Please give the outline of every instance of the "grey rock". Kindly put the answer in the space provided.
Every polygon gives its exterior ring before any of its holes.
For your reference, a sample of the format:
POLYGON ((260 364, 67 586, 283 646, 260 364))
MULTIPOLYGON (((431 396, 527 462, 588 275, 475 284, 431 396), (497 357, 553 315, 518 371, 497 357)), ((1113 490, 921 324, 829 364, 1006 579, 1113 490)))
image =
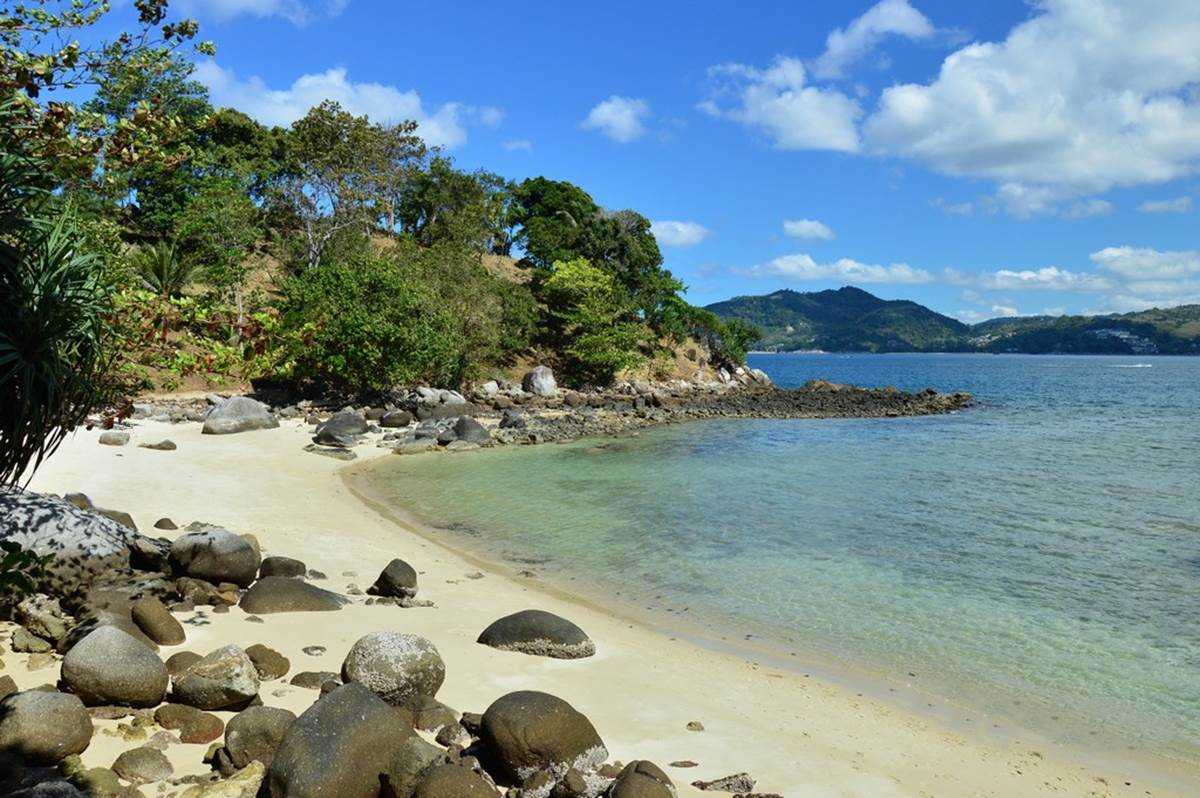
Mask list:
POLYGON ((202 434, 233 434, 256 430, 277 428, 279 423, 266 406, 246 396, 236 396, 222 401, 211 409, 206 417, 202 430, 202 434))
POLYGON ((274 576, 287 577, 303 577, 306 573, 307 567, 302 561, 284 556, 270 556, 263 559, 259 572, 259 578, 274 576))
POLYGON ((356 411, 344 410, 335 414, 327 421, 319 425, 313 438, 314 443, 327 446, 346 447, 355 445, 358 441, 360 436, 366 433, 368 429, 367 420, 356 411))
POLYGON ((402 715, 360 684, 346 684, 328 693, 302 714, 290 727, 277 748, 264 787, 271 798, 329 798, 333 796, 351 796, 369 798, 380 794, 381 784, 395 768, 405 741, 415 734, 402 715))
POLYGON ((54 643, 66 636, 74 624, 73 620, 65 613, 58 600, 44 594, 36 594, 25 597, 16 607, 16 619, 25 629, 43 639, 54 643))
POLYGON ((185 634, 182 626, 159 599, 150 596, 137 600, 131 607, 131 618, 145 634, 160 645, 179 645, 185 641, 185 634))
POLYGON ((239 603, 244 612, 260 615, 281 612, 330 611, 340 610, 347 600, 343 597, 299 579, 273 576, 261 579, 243 594, 239 603))
POLYGON ((10 644, 13 651, 23 653, 47 653, 53 651, 54 647, 52 643, 32 633, 24 627, 19 627, 13 632, 10 644))
POLYGON ((458 764, 443 764, 430 769, 422 778, 413 794, 413 798, 484 798, 498 796, 497 790, 481 776, 470 769, 458 764))
POLYGON ((498 426, 502 429, 525 429, 527 426, 527 422, 523 414, 519 411, 511 409, 505 409, 498 426))
POLYGON ((466 416, 459 418, 454 424, 452 428, 456 440, 482 445, 490 444, 492 440, 490 432, 484 426, 474 419, 466 416))
POLYGON ((244 537, 217 527, 210 527, 202 531, 190 532, 178 538, 172 543, 170 551, 170 565, 177 574, 204 580, 214 583, 230 582, 242 587, 250 585, 256 577, 261 563, 259 553, 244 537))
POLYGON ((135 784, 143 784, 165 780, 173 774, 173 768, 166 756, 161 751, 148 747, 140 747, 123 752, 112 765, 112 770, 123 779, 135 784))
POLYGON ((336 446, 329 446, 313 444, 309 444, 304 447, 304 451, 320 455, 342 461, 351 461, 357 459, 357 454, 349 449, 336 446))
POLYGON ((340 683, 340 679, 339 675, 333 672, 323 671, 306 671, 298 673, 291 678, 290 684, 301 688, 319 690, 322 685, 330 681, 335 681, 340 683))
POLYGON ((608 752, 590 721, 564 700, 545 693, 533 691, 520 691, 507 694, 494 702, 484 713, 481 728, 481 740, 507 777, 518 783, 541 771, 548 771, 560 776, 571 768, 582 771, 592 770, 608 759, 608 752))
POLYGON ((178 447, 176 443, 168 439, 155 442, 145 443, 139 444, 139 448, 158 451, 175 451, 178 447))
POLYGON ((412 598, 418 593, 417 580, 417 574, 411 565, 396 557, 385 567, 376 581, 367 591, 370 595, 403 598, 412 598))
POLYGON ((562 659, 574 659, 592 656, 595 652, 595 644, 577 625, 559 616, 540 610, 530 609, 506 616, 492 623, 479 637, 477 642, 497 649, 562 659))
POLYGON ((412 413, 406 409, 387 411, 379 421, 380 426, 384 428, 401 428, 409 426, 415 419, 412 413))
POLYGON ((638 760, 628 764, 613 783, 608 794, 609 798, 675 798, 676 791, 672 782, 665 772, 651 762, 644 760, 638 760))
POLYGON ((258 695, 260 683, 257 669, 252 661, 240 647, 228 645, 210 653, 194 664, 174 679, 173 694, 175 702, 209 711, 244 707, 258 695))
MULTIPOLYGON (((228 722, 225 733, 225 750, 228 761, 234 769, 240 770, 256 759, 269 767, 273 759, 275 752, 286 733, 298 717, 291 711, 277 707, 257 706, 242 711, 228 722)), ((232 775, 232 771, 224 774, 232 775)))
POLYGON ((744 772, 709 781, 699 780, 692 782, 692 786, 704 791, 715 791, 735 793, 751 793, 754 789, 756 783, 754 779, 744 772))
POLYGON ((157 708, 154 715, 155 722, 164 728, 177 731, 182 743, 201 744, 209 743, 221 737, 224 730, 224 724, 219 717, 196 708, 182 704, 168 703, 157 708))
POLYGON ((92 720, 80 699, 76 696, 58 692, 32 690, 8 695, 0 701, 0 752, 12 752, 36 764, 56 764, 68 756, 81 753, 89 746, 93 731, 92 720))
POLYGON ((109 431, 101 433, 99 437, 99 443, 102 445, 118 447, 128 445, 131 436, 126 432, 109 431))
POLYGON ((404 740, 401 744, 387 776, 388 786, 392 794, 400 798, 411 798, 424 773, 434 765, 445 761, 445 751, 416 735, 412 735, 404 740))
POLYGON ((177 524, 167 517, 164 517, 157 520, 154 525, 154 528, 169 531, 178 529, 177 524))
POLYGON ((557 384, 552 370, 544 365, 539 365, 527 373, 522 379, 522 389, 537 396, 546 397, 556 396, 557 390, 557 384))
POLYGON ((386 631, 365 635, 354 644, 348 653, 342 667, 342 680, 362 684, 391 705, 401 705, 415 696, 435 696, 445 677, 445 666, 436 648, 426 639, 415 635, 386 631))
POLYGON ((85 636, 66 653, 62 663, 61 676, 63 684, 87 705, 116 705, 142 707, 153 707, 162 701, 168 685, 168 673, 165 665, 154 652, 132 636, 113 625, 101 625, 85 636))
POLYGON ((262 644, 250 645, 246 650, 246 654, 254 664, 261 680, 268 681, 282 678, 290 670, 290 661, 280 653, 262 644))

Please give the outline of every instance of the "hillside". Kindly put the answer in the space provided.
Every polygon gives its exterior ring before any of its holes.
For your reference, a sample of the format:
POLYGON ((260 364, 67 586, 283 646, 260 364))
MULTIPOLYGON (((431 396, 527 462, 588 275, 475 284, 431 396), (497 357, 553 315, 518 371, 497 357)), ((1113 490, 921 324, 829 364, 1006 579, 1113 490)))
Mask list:
POLYGON ((963 323, 907 300, 884 300, 858 288, 848 286, 840 289, 808 293, 785 289, 763 296, 744 296, 710 305, 705 308, 725 318, 739 318, 754 324, 764 331, 764 337, 755 345, 762 349, 785 351, 812 349, 832 351, 906 352, 961 350, 969 348, 970 328, 963 323))
POLYGON ((908 300, 884 300, 858 288, 848 286, 834 291, 800 292, 785 289, 763 296, 745 296, 709 305, 707 309, 723 317, 747 320, 765 331, 755 347, 776 352, 812 349, 831 351, 904 352, 963 351, 1030 353, 1131 354, 1200 354, 1200 305, 1098 316, 1042 316, 993 319, 970 326, 908 300))

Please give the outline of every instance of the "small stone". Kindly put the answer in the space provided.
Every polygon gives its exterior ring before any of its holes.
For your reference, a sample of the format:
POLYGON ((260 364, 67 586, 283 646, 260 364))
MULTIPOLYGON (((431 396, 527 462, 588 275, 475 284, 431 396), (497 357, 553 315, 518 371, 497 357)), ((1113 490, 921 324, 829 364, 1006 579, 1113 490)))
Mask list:
POLYGON ((18 627, 13 633, 10 642, 11 647, 14 652, 42 654, 52 651, 54 647, 51 643, 33 634, 24 627, 18 627))
POLYGON ((280 653, 262 644, 250 645, 246 650, 246 654, 254 664, 261 680, 268 681, 278 679, 284 676, 290 668, 290 661, 280 653))
POLYGON ((327 681, 340 681, 338 674, 326 671, 307 671, 298 673, 292 677, 289 683, 295 686, 307 689, 319 690, 327 681))
POLYGON ((185 743, 200 744, 211 742, 221 737, 224 731, 224 722, 217 716, 186 705, 168 703, 159 707, 154 714, 155 721, 163 728, 178 731, 180 740, 185 743))
POLYGON ((735 793, 752 793, 756 782, 746 773, 740 773, 709 781, 699 780, 692 782, 692 786, 704 791, 717 791, 735 793))
POLYGON ((164 517, 157 520, 154 525, 154 528, 161 530, 165 530, 169 531, 178 529, 177 525, 173 520, 168 517, 164 517))
POLYGON ((303 577, 306 572, 306 565, 301 561, 293 558, 281 556, 271 556, 263 559, 259 572, 259 579, 271 576, 290 577, 303 577))
POLYGON ((326 653, 326 647, 319 645, 310 645, 302 648, 302 652, 311 656, 320 656, 326 653))
POLYGON ((692 721, 687 723, 686 728, 687 730, 695 732, 701 732, 705 731, 704 725, 699 721, 692 721))
POLYGON ((126 751, 120 755, 112 765, 112 770, 124 779, 135 784, 143 784, 168 779, 173 773, 173 768, 165 755, 154 748, 142 747, 126 751))
POLYGON ((129 433, 125 432, 112 431, 102 432, 99 438, 99 443, 102 445, 118 447, 123 446, 129 443, 130 437, 129 433))
POLYGON ((174 442, 168 439, 165 439, 160 441, 148 443, 140 443, 138 447, 150 450, 163 451, 175 451, 178 447, 174 442))

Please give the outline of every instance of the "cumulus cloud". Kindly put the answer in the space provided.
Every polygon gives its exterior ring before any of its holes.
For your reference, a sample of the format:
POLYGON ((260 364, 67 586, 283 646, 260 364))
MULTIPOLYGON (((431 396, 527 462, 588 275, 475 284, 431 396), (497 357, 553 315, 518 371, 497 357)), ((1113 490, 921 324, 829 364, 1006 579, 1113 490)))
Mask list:
POLYGON ((832 230, 821 221, 806 219, 788 220, 783 222, 784 233, 790 237, 806 239, 833 240, 835 236, 832 230))
POLYGON ((614 95, 592 107, 582 125, 586 129, 595 130, 619 143, 629 143, 643 136, 646 131, 644 120, 650 115, 650 107, 645 100, 614 95))
POLYGON ((327 99, 336 101, 346 110, 357 115, 368 115, 373 121, 386 123, 412 119, 417 122, 419 134, 428 144, 452 148, 466 142, 467 127, 473 124, 497 124, 502 112, 490 107, 479 108, 452 102, 427 109, 416 90, 402 90, 386 84, 351 81, 345 68, 333 68, 320 73, 302 75, 285 89, 272 89, 258 76, 243 78, 211 61, 203 61, 197 65, 194 77, 208 88, 214 105, 236 107, 264 124, 286 126, 305 115, 309 109, 327 99))
POLYGON ((1108 247, 1091 254, 1090 259, 1102 268, 1128 278, 1138 280, 1155 280, 1183 278, 1192 275, 1200 275, 1200 251, 1160 251, 1150 248, 1136 248, 1129 246, 1108 247))
POLYGON ((1163 0, 1041 0, 1036 15, 1011 30, 1003 42, 972 43, 946 58, 936 79, 927 84, 902 84, 885 90, 863 130, 870 151, 916 159, 947 175, 995 180, 1005 205, 1023 215, 1059 210, 1064 203, 1116 187, 1166 182, 1195 172, 1200 153, 1200 95, 1194 89, 1200 78, 1200 56, 1194 43, 1200 39, 1200 4, 1163 0))
POLYGON ((348 5, 349 0, 180 0, 179 7, 185 13, 224 21, 240 15, 248 15, 262 18, 276 16, 287 19, 296 24, 303 25, 320 16, 336 16, 348 5))
POLYGON ((1155 214, 1170 213, 1190 213, 1193 209, 1193 199, 1189 196, 1183 196, 1175 199, 1152 201, 1145 201, 1138 206, 1138 210, 1143 213, 1155 214))
POLYGON ((892 264, 887 266, 868 264, 845 258, 828 263, 819 263, 808 254, 798 253, 777 258, 749 269, 748 273, 753 276, 773 276, 795 281, 842 280, 851 283, 919 284, 933 282, 935 277, 925 270, 917 269, 903 263, 892 264))
POLYGON ((979 282, 981 287, 992 290, 1043 290, 1066 291, 1105 291, 1112 287, 1111 281, 1097 275, 1073 272, 1052 266, 1034 270, 1015 270, 1003 269, 980 275, 979 282))
POLYGON ((908 0, 882 0, 845 28, 832 31, 827 38, 825 51, 812 64, 814 75, 819 78, 830 79, 842 77, 847 67, 865 57, 887 36, 898 36, 912 40, 928 40, 936 34, 936 28, 922 13, 909 4, 908 0))
POLYGON ((735 63, 711 67, 708 74, 714 82, 714 96, 699 105, 700 110, 714 117, 730 119, 765 133, 777 148, 792 150, 828 150, 856 153, 861 148, 857 124, 863 113, 858 103, 839 91, 808 85, 805 66, 799 59, 780 56, 766 69, 735 63))
POLYGON ((691 221, 653 221, 651 225, 651 231, 658 243, 664 246, 685 247, 700 243, 710 235, 710 231, 698 223, 691 221))

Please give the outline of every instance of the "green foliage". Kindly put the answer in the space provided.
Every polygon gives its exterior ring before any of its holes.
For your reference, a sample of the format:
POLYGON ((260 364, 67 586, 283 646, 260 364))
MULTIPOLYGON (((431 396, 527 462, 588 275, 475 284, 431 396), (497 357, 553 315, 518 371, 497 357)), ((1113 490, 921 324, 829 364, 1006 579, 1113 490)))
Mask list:
POLYGON ((400 384, 419 382, 443 386, 455 384, 462 370, 464 345, 456 318, 425 288, 412 279, 394 258, 364 255, 348 261, 324 261, 288 280, 284 287, 282 338, 277 356, 280 375, 308 381, 356 394, 381 392, 400 384))
POLYGON ((241 308, 243 301, 243 289, 248 275, 248 258, 261 236, 259 221, 260 213, 243 186, 233 179, 217 177, 207 179, 186 206, 177 224, 177 232, 184 258, 201 270, 205 279, 221 298, 241 308))
POLYGON ((690 337, 705 345, 709 351, 714 362, 720 365, 733 366, 743 363, 749 347, 762 336, 762 331, 753 324, 737 318, 724 319, 709 310, 693 306, 676 296, 664 303, 662 315, 662 331, 678 342, 690 337))
POLYGON ((645 333, 644 326, 628 320, 630 306, 628 297, 612 274, 581 259, 555 262, 543 284, 542 293, 545 300, 565 357, 568 376, 580 383, 608 384, 619 371, 634 367, 643 361, 637 349, 645 333))
POLYGON ((46 191, 48 168, 26 152, 20 117, 12 112, 11 103, 0 105, 0 308, 0 397, 0 484, 16 483, 25 472, 35 469, 90 412, 112 400, 120 388, 112 376, 107 317, 112 288, 106 279, 103 259, 80 249, 82 237, 70 207, 58 207, 58 199, 46 191))
POLYGON ((51 555, 40 556, 23 548, 13 541, 0 541, 0 598, 32 594, 36 591, 36 582, 53 559, 51 555))
POLYGON ((173 242, 162 241, 142 247, 132 254, 130 260, 142 286, 165 299, 181 295, 186 287, 193 282, 199 271, 196 264, 180 258, 176 246, 173 242))

